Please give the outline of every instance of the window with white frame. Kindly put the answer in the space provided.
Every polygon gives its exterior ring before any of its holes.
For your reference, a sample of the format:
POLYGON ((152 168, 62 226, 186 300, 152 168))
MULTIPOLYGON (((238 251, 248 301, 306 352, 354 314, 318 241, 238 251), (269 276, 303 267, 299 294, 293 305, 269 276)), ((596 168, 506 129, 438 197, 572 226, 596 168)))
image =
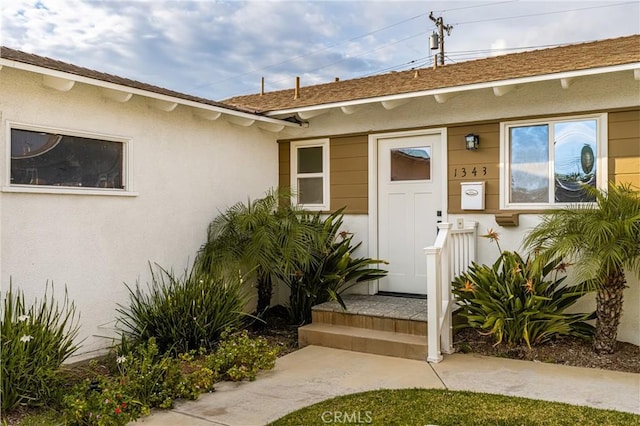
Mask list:
POLYGON ((296 204, 307 209, 314 210, 329 210, 329 139, 320 139, 318 140, 296 141, 291 141, 291 185, 294 195, 293 197, 296 204))
POLYGON ((107 139, 75 132, 52 130, 27 126, 10 126, 10 186, 25 187, 83 188, 121 190, 125 189, 125 141, 107 139))
POLYGON ((606 114, 503 123, 501 131, 502 143, 501 147, 502 153, 502 208, 533 209, 548 208, 555 205, 595 201, 584 189, 584 185, 601 188, 606 186, 606 114))

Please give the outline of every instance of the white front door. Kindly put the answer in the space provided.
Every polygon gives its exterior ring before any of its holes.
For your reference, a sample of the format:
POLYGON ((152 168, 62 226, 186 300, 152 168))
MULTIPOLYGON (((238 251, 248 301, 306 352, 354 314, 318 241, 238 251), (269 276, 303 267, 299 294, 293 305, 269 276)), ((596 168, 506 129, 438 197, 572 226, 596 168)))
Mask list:
POLYGON ((437 232, 437 223, 441 218, 441 170, 445 165, 441 156, 441 135, 437 133, 383 138, 378 139, 378 257, 387 261, 388 276, 379 281, 379 291, 426 295, 426 262, 423 248, 434 244, 437 232))

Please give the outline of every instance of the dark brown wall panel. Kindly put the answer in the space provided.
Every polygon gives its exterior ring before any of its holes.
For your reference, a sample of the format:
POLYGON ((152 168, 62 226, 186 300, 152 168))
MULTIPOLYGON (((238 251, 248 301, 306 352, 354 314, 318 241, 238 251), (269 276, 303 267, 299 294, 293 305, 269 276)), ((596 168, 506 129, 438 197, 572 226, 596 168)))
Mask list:
POLYGON ((448 180, 447 184, 448 192, 448 213, 469 213, 469 211, 462 210, 460 205, 461 183, 466 182, 485 181, 485 209, 482 213, 499 213, 499 178, 500 126, 499 122, 473 125, 456 126, 448 128, 448 180), (479 149, 474 151, 465 150, 465 136, 471 133, 479 135, 479 149))

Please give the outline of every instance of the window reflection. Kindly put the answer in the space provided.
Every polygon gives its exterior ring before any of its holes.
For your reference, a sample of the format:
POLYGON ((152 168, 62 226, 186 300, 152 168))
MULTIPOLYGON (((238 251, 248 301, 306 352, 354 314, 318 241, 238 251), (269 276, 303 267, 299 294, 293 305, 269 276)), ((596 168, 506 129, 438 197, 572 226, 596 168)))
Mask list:
POLYGON ((391 149, 390 162, 391 160, 391 181, 431 180, 431 147, 416 147, 414 148, 403 148, 391 149))
POLYGON ((596 163, 595 159, 596 145, 596 120, 585 120, 570 122, 556 123, 554 127, 555 138, 554 143, 554 160, 555 202, 579 202, 594 201, 594 197, 589 197, 583 187, 584 184, 594 187, 596 186, 596 163))
POLYGON ((110 141, 16 129, 11 129, 11 184, 106 188, 123 188, 122 174, 123 168, 123 143, 110 141))
POLYGON ((510 202, 519 203, 590 202, 595 200, 585 192, 584 185, 596 187, 597 164, 596 160, 597 146, 597 121, 593 119, 556 122, 550 122, 545 124, 511 127, 509 131, 509 153, 510 202))
POLYGON ((549 136, 548 125, 514 127, 510 129, 511 195, 511 201, 519 203, 547 203, 549 191, 549 168, 548 164, 549 158, 549 136))

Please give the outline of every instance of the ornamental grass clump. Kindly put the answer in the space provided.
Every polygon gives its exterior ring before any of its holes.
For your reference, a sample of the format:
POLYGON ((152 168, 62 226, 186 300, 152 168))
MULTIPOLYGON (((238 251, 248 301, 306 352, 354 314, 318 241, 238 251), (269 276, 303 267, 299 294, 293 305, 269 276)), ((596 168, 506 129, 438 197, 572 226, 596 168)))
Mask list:
POLYGON ((134 289, 127 285, 130 295, 129 307, 120 305, 117 311, 120 315, 118 319, 118 325, 126 337, 136 343, 147 342, 150 338, 154 338, 161 354, 170 351, 175 354, 196 350, 201 347, 212 348, 224 330, 228 328, 237 329, 245 316, 244 309, 249 300, 241 277, 221 277, 194 269, 180 277, 158 266, 156 271, 150 266, 151 280, 145 292, 137 282, 134 289))
MULTIPOLYGON (((472 327, 484 334, 493 335, 496 345, 505 342, 511 346, 524 343, 529 347, 559 336, 569 335, 584 338, 592 338, 594 327, 585 322, 594 318, 594 313, 566 313, 565 311, 580 298, 589 292, 589 287, 583 283, 572 285, 565 285, 566 276, 559 276, 569 267, 558 258, 544 263, 541 257, 531 256, 524 259, 516 252, 502 251, 499 245, 500 255, 492 266, 480 265, 474 262, 468 271, 456 277, 452 284, 452 291, 460 308, 459 314, 467 321, 458 327, 472 327)), ((491 231, 485 236, 498 243, 498 233, 491 231)))
POLYGON ((2 314, 1 333, 1 341, 2 349, 0 357, 2 383, 0 396, 2 412, 6 413, 20 405, 43 405, 55 402, 60 395, 60 385, 62 378, 60 367, 79 347, 73 342, 78 333, 78 316, 74 303, 69 300, 66 288, 62 305, 56 302, 53 295, 54 289, 47 284, 43 298, 30 306, 26 305, 23 291, 15 290, 10 282, 9 289, 5 294, 2 314))

